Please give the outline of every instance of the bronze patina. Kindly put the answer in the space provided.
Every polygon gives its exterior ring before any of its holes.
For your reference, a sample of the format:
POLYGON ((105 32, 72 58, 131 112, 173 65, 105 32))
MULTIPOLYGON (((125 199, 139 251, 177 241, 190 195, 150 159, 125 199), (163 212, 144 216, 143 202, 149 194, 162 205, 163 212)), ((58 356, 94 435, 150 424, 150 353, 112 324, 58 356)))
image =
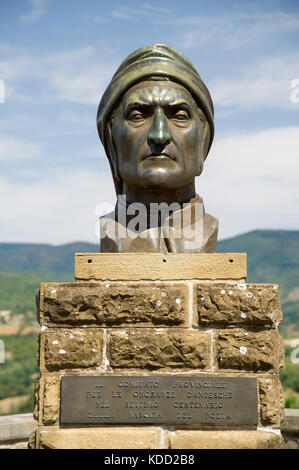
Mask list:
POLYGON ((205 212, 202 198, 195 193, 195 177, 200 175, 203 169, 203 165, 212 143, 214 133, 213 104, 208 90, 190 61, 169 46, 161 44, 154 44, 135 51, 124 60, 114 75, 100 102, 97 117, 98 132, 108 157, 118 198, 115 210, 100 219, 101 231, 101 252, 216 252, 218 220, 205 212))
POLYGON ((136 376, 63 376, 61 382, 61 413, 60 420, 62 424, 97 424, 101 423, 110 424, 169 424, 196 425, 212 427, 229 427, 238 425, 256 427, 258 421, 257 410, 257 379, 252 377, 200 376, 180 376, 176 375, 136 376))

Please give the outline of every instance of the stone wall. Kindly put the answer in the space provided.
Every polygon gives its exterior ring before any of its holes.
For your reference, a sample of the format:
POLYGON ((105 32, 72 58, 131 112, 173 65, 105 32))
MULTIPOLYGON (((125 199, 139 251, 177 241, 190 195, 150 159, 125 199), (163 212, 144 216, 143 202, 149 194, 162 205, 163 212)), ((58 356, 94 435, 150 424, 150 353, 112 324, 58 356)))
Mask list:
POLYGON ((31 437, 29 446, 37 448, 128 448, 166 449, 241 448, 282 448, 283 444, 280 430, 283 408, 283 396, 278 374, 279 369, 283 364, 283 344, 278 332, 278 326, 282 319, 278 286, 270 284, 246 284, 244 278, 215 280, 193 279, 185 280, 79 280, 73 283, 60 283, 42 284, 38 296, 38 309, 41 328, 38 359, 42 378, 36 383, 34 416, 38 421, 38 429, 31 437), (94 425, 78 426, 60 425, 60 377, 67 375, 147 375, 154 376, 168 373, 188 376, 223 377, 256 377, 258 390, 258 426, 254 428, 211 428, 179 425, 94 425))

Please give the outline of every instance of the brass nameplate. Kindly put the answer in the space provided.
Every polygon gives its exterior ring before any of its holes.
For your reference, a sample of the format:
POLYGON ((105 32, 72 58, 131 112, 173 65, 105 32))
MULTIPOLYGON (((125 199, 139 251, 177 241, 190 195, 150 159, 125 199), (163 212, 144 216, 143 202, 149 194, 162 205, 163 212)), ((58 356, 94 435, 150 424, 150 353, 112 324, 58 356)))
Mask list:
POLYGON ((192 376, 160 375, 158 376, 64 376, 61 380, 61 411, 60 420, 62 424, 108 424, 187 424, 225 426, 257 426, 257 384, 255 378, 231 377, 214 377, 192 376))

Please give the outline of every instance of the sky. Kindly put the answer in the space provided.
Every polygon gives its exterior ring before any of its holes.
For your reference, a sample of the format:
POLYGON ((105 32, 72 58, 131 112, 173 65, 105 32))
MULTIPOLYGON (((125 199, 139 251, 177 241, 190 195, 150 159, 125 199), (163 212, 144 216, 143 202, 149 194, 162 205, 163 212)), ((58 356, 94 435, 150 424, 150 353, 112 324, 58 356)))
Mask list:
POLYGON ((98 242, 97 221, 101 207, 115 204, 114 187, 107 159, 96 129, 96 115, 99 101, 113 74, 123 59, 134 50, 152 43, 167 43, 190 59, 210 91, 215 109, 215 138, 202 174, 196 180, 196 190, 204 199, 206 211, 219 219, 219 240, 257 229, 299 230, 299 1, 216 1, 188 0, 181 2, 170 0, 159 1, 71 0, 0 0, 0 242, 47 243, 56 245, 76 241, 98 242))

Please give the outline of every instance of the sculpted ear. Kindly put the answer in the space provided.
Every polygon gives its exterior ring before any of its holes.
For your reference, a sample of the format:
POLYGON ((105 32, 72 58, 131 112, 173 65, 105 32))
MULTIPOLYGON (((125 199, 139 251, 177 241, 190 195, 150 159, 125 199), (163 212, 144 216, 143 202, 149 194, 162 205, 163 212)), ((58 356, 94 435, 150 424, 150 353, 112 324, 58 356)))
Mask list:
POLYGON ((209 122, 205 118, 202 122, 202 140, 200 152, 200 161, 198 170, 197 175, 198 176, 200 175, 203 169, 203 165, 208 153, 210 138, 210 132, 211 134, 209 122))

